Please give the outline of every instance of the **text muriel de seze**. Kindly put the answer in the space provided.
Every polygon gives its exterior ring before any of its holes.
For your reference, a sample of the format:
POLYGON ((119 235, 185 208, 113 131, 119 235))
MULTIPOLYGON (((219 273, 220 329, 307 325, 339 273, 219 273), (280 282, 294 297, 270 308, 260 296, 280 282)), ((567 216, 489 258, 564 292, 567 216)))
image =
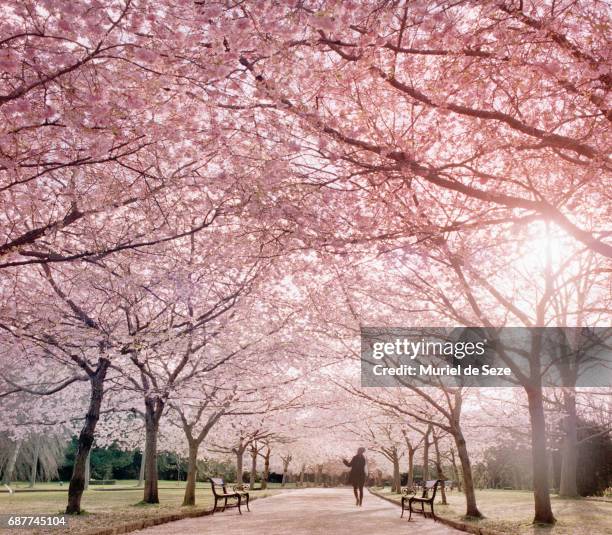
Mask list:
MULTIPOLYGON (((485 354, 486 346, 486 340, 475 342, 448 342, 402 339, 397 338, 395 341, 377 342, 372 343, 372 358, 379 361, 385 357, 402 356, 413 360, 420 356, 426 356, 448 357, 460 360, 466 357, 477 357, 485 354)), ((372 366, 372 374, 379 376, 418 376, 422 375, 431 376, 439 376, 444 375, 453 376, 500 375, 511 376, 511 370, 507 367, 494 367, 486 364, 479 366, 457 364, 453 365, 447 364, 442 366, 431 364, 400 364, 393 366, 380 363, 372 366)))

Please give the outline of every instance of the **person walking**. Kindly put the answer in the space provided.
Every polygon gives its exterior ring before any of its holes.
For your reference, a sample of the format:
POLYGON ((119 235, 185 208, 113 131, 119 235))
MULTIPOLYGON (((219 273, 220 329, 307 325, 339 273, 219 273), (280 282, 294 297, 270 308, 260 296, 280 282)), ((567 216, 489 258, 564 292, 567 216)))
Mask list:
POLYGON ((363 499, 363 490, 366 478, 366 467, 367 463, 364 454, 366 448, 359 447, 356 455, 352 458, 350 462, 343 458, 343 462, 346 466, 351 468, 349 475, 348 481, 353 487, 355 497, 357 506, 361 506, 363 499))

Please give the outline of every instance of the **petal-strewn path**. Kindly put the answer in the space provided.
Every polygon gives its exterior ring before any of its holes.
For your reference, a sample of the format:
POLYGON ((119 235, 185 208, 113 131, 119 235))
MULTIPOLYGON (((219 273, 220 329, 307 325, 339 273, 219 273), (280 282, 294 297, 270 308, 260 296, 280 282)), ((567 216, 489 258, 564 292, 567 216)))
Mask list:
POLYGON ((400 520, 400 508, 365 492, 363 507, 359 508, 355 506, 351 489, 307 489, 290 491, 251 503, 251 512, 245 512, 240 516, 235 508, 222 513, 217 513, 213 516, 187 519, 135 532, 139 534, 156 535, 168 534, 177 535, 198 535, 206 533, 219 533, 225 535, 386 535, 393 533, 419 533, 419 535, 441 535, 462 533, 440 523, 414 514, 409 524, 406 518, 400 520))

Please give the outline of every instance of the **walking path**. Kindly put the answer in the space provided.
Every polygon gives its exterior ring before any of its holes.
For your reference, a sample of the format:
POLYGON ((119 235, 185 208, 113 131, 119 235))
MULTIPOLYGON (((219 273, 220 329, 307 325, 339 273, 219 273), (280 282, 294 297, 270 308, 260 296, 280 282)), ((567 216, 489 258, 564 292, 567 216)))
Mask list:
POLYGON ((267 498, 254 501, 251 505, 251 512, 244 511, 241 516, 236 509, 230 509, 223 513, 219 512, 212 516, 194 518, 177 521, 136 532, 137 534, 158 535, 168 534, 193 535, 207 533, 219 533, 225 535, 386 535, 392 533, 419 533, 419 535, 438 535, 455 534, 462 533, 430 519, 423 519, 421 515, 413 515, 410 524, 406 518, 400 519, 400 508, 370 494, 365 491, 363 507, 355 507, 352 489, 333 489, 306 489, 289 491, 267 498))

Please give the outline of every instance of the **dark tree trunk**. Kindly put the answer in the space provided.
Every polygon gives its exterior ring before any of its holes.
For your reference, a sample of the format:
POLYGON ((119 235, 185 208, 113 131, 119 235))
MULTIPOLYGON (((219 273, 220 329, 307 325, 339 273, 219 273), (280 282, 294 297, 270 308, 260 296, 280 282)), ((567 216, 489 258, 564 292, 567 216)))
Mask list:
POLYGON ((236 474, 237 485, 243 485, 243 461, 244 449, 240 448, 235 450, 236 456, 236 466, 237 476, 236 474))
POLYGON ((429 439, 431 432, 431 425, 424 436, 423 445, 424 445, 423 452, 423 458, 422 477, 423 481, 429 480, 429 451, 430 443, 429 439))
POLYGON ((466 499, 466 516, 479 518, 483 516, 477 508, 471 465, 465 439, 460 431, 455 431, 453 434, 462 471, 463 477, 463 487, 466 499))
POLYGON ((145 482, 143 500, 144 503, 155 504, 159 503, 158 482, 157 451, 157 445, 159 425, 164 406, 164 401, 157 396, 145 397, 145 430, 146 434, 145 455, 145 482))
POLYGON ((443 482, 440 489, 441 490, 442 504, 447 505, 446 491, 444 481, 445 481, 445 477, 443 473, 440 453, 439 448, 439 438, 434 436, 434 445, 436 458, 435 465, 436 465, 437 477, 438 480, 442 480, 443 482))
POLYGON ((9 485, 12 479, 13 474, 19 452, 21 445, 21 440, 16 440, 13 444, 10 455, 5 466, 1 483, 4 485, 9 485))
POLYGON ((91 448, 90 450, 87 457, 87 459, 85 469, 84 486, 84 490, 88 490, 91 476, 91 448))
POLYGON ((283 472, 281 486, 283 487, 286 485, 288 477, 288 470, 290 463, 292 459, 291 455, 289 455, 285 457, 282 457, 283 467, 283 472))
POLYGON ((264 469, 262 477, 261 488, 263 489, 267 489, 267 485, 269 477, 270 467, 270 463, 271 451, 268 447, 264 456, 264 469))
POLYGON ((78 514, 82 511, 80 506, 83 492, 85 488, 85 483, 86 469, 88 458, 95 436, 95 429, 100 416, 100 411, 104 393, 104 383, 110 362, 107 358, 100 358, 95 372, 90 378, 91 390, 89 407, 85 418, 85 422, 78 437, 77 450, 73 470, 68 492, 68 503, 66 509, 66 514, 78 514))
POLYGON ((323 481, 322 474, 323 467, 319 464, 320 465, 316 465, 315 482, 316 485, 322 485, 323 481))
POLYGON ((304 482, 305 469, 305 465, 303 464, 301 467, 301 469, 299 477, 299 485, 302 486, 303 486, 304 482))
POLYGON ((450 451, 451 460, 453 469, 454 478, 457 485, 459 491, 462 491, 463 486, 462 479, 461 475, 457 466, 455 453, 453 448, 451 448, 450 451))
POLYGON ((256 482, 257 464, 258 449, 256 445, 251 445, 251 467, 249 483, 252 489, 256 482))
POLYGON ((532 444, 533 480, 535 508, 534 523, 540 523, 551 524, 556 521, 552 512, 550 497, 548 471, 548 458, 546 444, 546 437, 545 418, 541 385, 527 389, 528 402, 531 426, 532 444))
POLYGON ((30 474, 30 478, 29 487, 32 488, 35 486, 37 476, 39 455, 40 447, 40 440, 38 436, 35 436, 33 439, 35 443, 30 474))
POLYGON ((578 445, 576 404, 575 391, 573 390, 564 392, 564 402, 566 415, 564 423, 564 434, 562 446, 561 474, 560 481, 559 495, 565 497, 574 497, 578 496, 577 481, 577 451, 578 445))
POLYGON ((411 447, 408 450, 408 467, 407 482, 407 486, 409 489, 413 487, 414 483, 414 460, 416 449, 411 447))
POLYGON ((199 446, 199 442, 193 440, 189 441, 188 466, 186 486, 184 498, 183 502, 183 506, 195 506, 195 501, 196 482, 197 474, 197 457, 199 446))
POLYGON ((191 424, 189 423, 182 412, 179 412, 188 444, 188 465, 186 486, 183 504, 185 506, 194 506, 195 502, 196 484, 198 472, 198 452, 201 444, 207 436, 209 432, 216 423, 223 413, 223 410, 210 417, 200 432, 194 436, 193 431, 193 426, 195 422, 191 424))
POLYGON ((392 492, 397 493, 401 493, 401 483, 400 468, 399 459, 398 455, 394 455, 391 459, 393 464, 393 475, 392 492))
POLYGON ((145 471, 146 457, 145 453, 146 445, 142 452, 140 466, 139 475, 139 479, 137 484, 137 488, 144 485, 145 475, 145 471))

